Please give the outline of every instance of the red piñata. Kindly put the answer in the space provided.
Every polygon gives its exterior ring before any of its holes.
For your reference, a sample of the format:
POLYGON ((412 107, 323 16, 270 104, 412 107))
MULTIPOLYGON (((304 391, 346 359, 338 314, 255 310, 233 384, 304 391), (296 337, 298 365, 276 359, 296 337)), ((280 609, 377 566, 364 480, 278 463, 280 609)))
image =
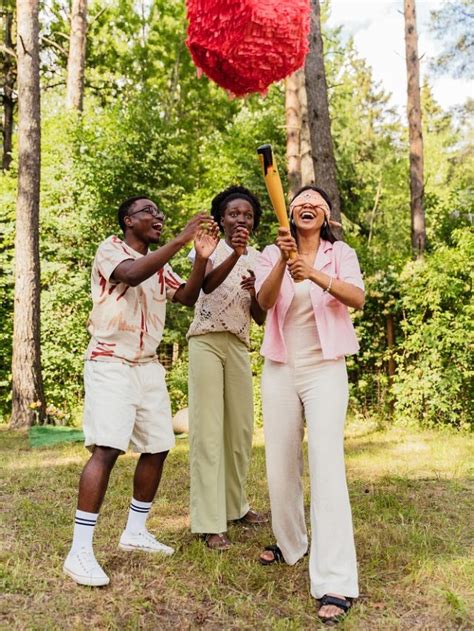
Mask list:
POLYGON ((265 93, 270 84, 287 76, 302 66, 308 49, 310 6, 309 0, 187 0, 188 34, 186 43, 199 72, 203 72, 220 86, 237 96, 255 92, 265 93))

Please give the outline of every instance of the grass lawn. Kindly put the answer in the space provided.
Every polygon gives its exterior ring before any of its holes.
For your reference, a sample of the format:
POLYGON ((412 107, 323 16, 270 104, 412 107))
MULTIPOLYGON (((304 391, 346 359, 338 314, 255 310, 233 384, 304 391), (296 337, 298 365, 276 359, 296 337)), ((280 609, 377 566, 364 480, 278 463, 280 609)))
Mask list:
MULTIPOLYGON (((188 440, 180 440, 166 463, 161 490, 148 522, 149 529, 178 550, 171 558, 119 551, 117 543, 126 519, 135 456, 124 455, 116 465, 96 531, 95 554, 111 578, 110 586, 99 589, 79 587, 62 573, 62 564, 70 543, 79 474, 88 454, 79 443, 31 450, 25 435, 0 428, 1 460, 1 545, 0 568, 1 587, 0 622, 2 629, 262 629, 291 630, 325 628, 317 622, 315 604, 310 597, 306 558, 294 567, 280 566, 263 567, 255 561, 264 545, 273 542, 270 526, 252 529, 234 525, 228 531, 235 545, 224 555, 209 551, 189 531, 188 502, 189 495, 188 440)), ((474 575, 472 551, 473 518, 472 501, 472 437, 450 433, 392 429, 384 432, 350 424, 347 432, 346 451, 360 573, 361 598, 340 628, 368 630, 389 629, 473 629, 472 606, 474 575)), ((261 430, 256 432, 248 489, 253 508, 269 510, 261 430)))

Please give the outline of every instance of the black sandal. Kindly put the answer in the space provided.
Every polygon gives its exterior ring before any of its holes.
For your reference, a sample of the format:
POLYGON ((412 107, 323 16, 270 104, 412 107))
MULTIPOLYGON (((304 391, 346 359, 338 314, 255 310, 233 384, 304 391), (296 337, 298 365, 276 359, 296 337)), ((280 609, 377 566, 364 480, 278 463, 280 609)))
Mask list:
POLYGON ((273 560, 268 560, 259 556, 259 562, 263 565, 270 565, 276 563, 285 563, 285 561, 281 550, 278 545, 274 544, 275 545, 269 545, 264 548, 264 552, 268 551, 272 552, 273 556, 273 560))
POLYGON ((329 617, 320 616, 318 611, 318 618, 325 624, 332 626, 337 624, 345 617, 352 606, 352 598, 344 598, 344 599, 329 595, 324 595, 322 598, 318 599, 320 604, 320 610, 323 606, 332 605, 344 610, 340 613, 329 617))

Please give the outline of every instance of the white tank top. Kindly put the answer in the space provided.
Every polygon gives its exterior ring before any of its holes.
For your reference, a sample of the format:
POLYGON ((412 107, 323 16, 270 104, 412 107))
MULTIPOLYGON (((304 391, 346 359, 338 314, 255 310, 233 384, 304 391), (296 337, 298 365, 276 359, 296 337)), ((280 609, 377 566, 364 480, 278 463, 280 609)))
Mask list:
POLYGON ((298 283, 294 283, 295 294, 287 313, 283 329, 283 333, 290 361, 294 360, 295 356, 307 356, 321 350, 321 345, 315 317, 310 295, 311 280, 307 279, 298 283))

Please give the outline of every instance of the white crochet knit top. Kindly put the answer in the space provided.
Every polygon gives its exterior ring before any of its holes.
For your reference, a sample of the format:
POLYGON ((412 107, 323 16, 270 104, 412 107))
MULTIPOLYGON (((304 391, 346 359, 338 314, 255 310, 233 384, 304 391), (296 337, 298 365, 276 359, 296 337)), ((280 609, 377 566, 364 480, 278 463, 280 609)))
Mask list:
MULTIPOLYGON (((248 346, 250 345, 250 324, 251 320, 250 311, 251 298, 249 292, 240 287, 241 277, 249 275, 249 270, 254 271, 257 258, 259 253, 255 248, 248 246, 246 255, 241 256, 223 283, 212 292, 208 294, 201 292, 195 306, 195 315, 187 334, 187 339, 192 336, 216 332, 229 332, 234 334, 248 346)), ((221 264, 233 251, 222 238, 211 258, 214 268, 221 264)))

